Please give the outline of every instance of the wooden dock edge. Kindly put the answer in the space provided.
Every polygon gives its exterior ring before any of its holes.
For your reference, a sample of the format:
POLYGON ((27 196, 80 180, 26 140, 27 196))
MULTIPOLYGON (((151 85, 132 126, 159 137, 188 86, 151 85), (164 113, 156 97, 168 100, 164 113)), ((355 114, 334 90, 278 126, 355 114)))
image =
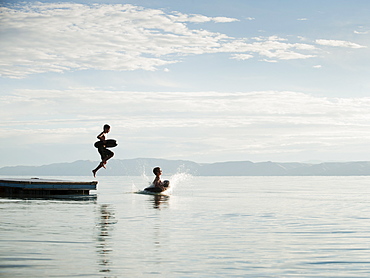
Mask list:
POLYGON ((0 179, 0 197, 26 197, 30 196, 35 197, 60 196, 77 195, 81 195, 86 196, 90 194, 90 190, 96 190, 97 182, 98 181, 86 182, 64 181, 60 180, 49 180, 43 179, 34 178, 30 179, 0 179))

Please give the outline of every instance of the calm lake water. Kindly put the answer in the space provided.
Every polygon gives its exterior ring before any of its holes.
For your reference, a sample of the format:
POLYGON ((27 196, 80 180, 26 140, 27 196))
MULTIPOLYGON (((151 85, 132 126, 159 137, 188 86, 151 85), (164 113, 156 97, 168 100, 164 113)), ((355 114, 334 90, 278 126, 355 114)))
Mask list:
MULTIPOLYGON (((72 200, 0 199, 1 218, 0 235, 0 277, 370 277, 370 177, 193 177, 180 174, 170 177, 162 177, 171 180, 174 188, 171 196, 153 196, 132 193, 147 186, 147 177, 100 177, 95 200, 81 201, 72 200)), ((92 180, 91 177, 59 177, 66 180, 92 180)))

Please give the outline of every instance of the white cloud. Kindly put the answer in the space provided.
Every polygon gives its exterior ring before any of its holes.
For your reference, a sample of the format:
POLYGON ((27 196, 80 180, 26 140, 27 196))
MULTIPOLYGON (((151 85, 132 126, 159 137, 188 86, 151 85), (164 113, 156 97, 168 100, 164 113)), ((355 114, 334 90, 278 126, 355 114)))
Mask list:
POLYGON ((224 127, 249 125, 263 122, 273 124, 306 124, 319 126, 326 125, 342 126, 347 125, 360 125, 369 126, 368 119, 370 115, 370 98, 330 98, 314 97, 306 94, 293 92, 278 92, 272 91, 221 93, 213 92, 133 92, 100 90, 84 88, 69 90, 21 90, 11 95, 1 96, 0 100, 1 106, 0 115, 3 120, 2 126, 26 122, 35 125, 64 121, 69 124, 73 118, 77 121, 83 121, 89 118, 92 113, 95 118, 103 118, 107 116, 107 110, 112 118, 134 118, 126 125, 143 127, 151 126, 157 118, 161 118, 161 125, 170 126, 201 126, 206 125, 224 127), (148 114, 153 116, 153 119, 148 118, 148 114), (143 119, 137 122, 134 119, 143 119))
POLYGON ((268 37, 269 41, 287 41, 287 39, 281 38, 275 35, 276 36, 272 36, 268 37))
POLYGON ((175 22, 184 22, 201 23, 208 22, 212 21, 218 23, 227 23, 232 22, 239 21, 238 19, 225 17, 210 17, 202 15, 197 14, 185 15, 187 14, 177 13, 173 13, 173 15, 166 15, 170 18, 175 22))
POLYGON ((213 20, 214 22, 223 23, 227 23, 231 22, 240 21, 238 20, 233 18, 221 17, 214 17, 213 20))
POLYGON ((355 29, 354 33, 357 34, 364 35, 369 34, 369 31, 356 31, 355 29))
POLYGON ((1 25, 2 36, 5 38, 1 42, 2 53, 1 57, 1 75, 9 77, 23 77, 29 74, 47 72, 62 72, 68 70, 95 69, 110 70, 133 70, 137 69, 156 70, 159 66, 179 62, 175 59, 166 57, 166 55, 180 54, 185 55, 206 53, 210 49, 219 47, 221 40, 227 38, 227 36, 202 30, 191 30, 182 22, 230 22, 235 20, 220 17, 214 18, 198 15, 166 15, 161 10, 146 9, 130 5, 103 5, 49 4, 35 3, 27 6, 11 8, 2 8, 3 15, 1 25))
MULTIPOLYGON (((237 57, 247 57, 259 55, 263 59, 267 58, 276 60, 299 59, 311 58, 317 56, 309 52, 315 51, 315 47, 309 44, 289 43, 287 39, 276 36, 253 38, 254 42, 249 42, 248 38, 233 38, 225 34, 199 29, 190 29, 186 23, 201 23, 206 22, 223 23, 239 21, 235 18, 219 17, 210 17, 202 15, 175 13, 166 13, 161 10, 149 9, 131 5, 105 5, 101 4, 87 5, 68 3, 36 3, 0 7, 2 14, 0 25, 0 34, 2 38, 0 45, 2 51, 0 55, 0 73, 3 77, 22 78, 31 74, 49 72, 60 72, 89 69, 124 71, 141 69, 151 71, 156 70, 160 67, 181 61, 179 57, 209 53, 231 53, 233 60, 237 57)), ((343 46, 339 41, 317 40, 319 44, 343 46)), ((347 47, 360 47, 355 44, 347 43, 347 47)))
POLYGON ((228 44, 223 45, 223 48, 231 47, 234 51, 243 52, 251 52, 257 53, 262 56, 272 59, 286 60, 293 59, 305 59, 315 57, 315 55, 309 54, 304 54, 297 51, 297 50, 301 50, 305 51, 309 50, 313 50, 316 48, 314 46, 305 44, 297 43, 291 43, 281 42, 285 40, 274 36, 266 39, 262 37, 254 38, 257 41, 249 44, 243 42, 237 41, 232 42, 228 44))
POLYGON ((247 54, 234 54, 230 57, 233 59, 240 60, 245 60, 253 58, 253 55, 247 54))
POLYGON ((276 63, 279 61, 275 60, 265 59, 261 59, 260 61, 271 63, 276 63))
POLYGON ((355 34, 364 35, 369 34, 369 32, 368 27, 364 26, 358 26, 356 31, 355 29, 354 32, 355 34))
MULTIPOLYGON (((326 150, 335 149, 357 147, 370 141, 370 98, 333 98, 317 97, 302 93, 283 91, 229 92, 222 93, 212 92, 138 92, 99 90, 91 88, 77 88, 69 90, 22 90, 0 97, 0 117, 2 118, 0 139, 4 142, 11 140, 15 150, 34 144, 48 143, 54 145, 57 150, 60 145, 72 145, 77 141, 89 146, 104 123, 109 123, 112 127, 112 136, 122 142, 122 148, 133 153, 135 157, 145 156, 149 153, 156 157, 186 158, 195 160, 209 158, 221 160, 225 157, 241 157, 246 155, 277 154, 286 155, 290 153, 321 151, 324 145, 326 150), (153 144, 166 145, 165 149, 152 149, 153 144)), ((77 160, 82 157, 73 157, 77 160)))
POLYGON ((316 65, 314 66, 312 67, 314 68, 322 68, 322 65, 316 65))
POLYGON ((316 40, 316 43, 320 45, 332 46, 337 47, 354 48, 364 48, 367 46, 363 46, 352 42, 339 40, 331 40, 323 39, 320 39, 316 40))

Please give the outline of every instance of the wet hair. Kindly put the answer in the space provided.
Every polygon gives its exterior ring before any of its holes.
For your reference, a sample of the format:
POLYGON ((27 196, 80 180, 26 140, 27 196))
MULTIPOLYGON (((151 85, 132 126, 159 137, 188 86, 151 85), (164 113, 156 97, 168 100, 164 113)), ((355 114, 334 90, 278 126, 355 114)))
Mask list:
POLYGON ((110 129, 110 125, 106 124, 105 124, 103 128, 104 130, 109 129, 110 129))
POLYGON ((155 167, 153 170, 153 172, 155 175, 160 171, 160 167, 155 167))
POLYGON ((163 183, 163 187, 169 187, 170 182, 168 180, 164 180, 163 183))

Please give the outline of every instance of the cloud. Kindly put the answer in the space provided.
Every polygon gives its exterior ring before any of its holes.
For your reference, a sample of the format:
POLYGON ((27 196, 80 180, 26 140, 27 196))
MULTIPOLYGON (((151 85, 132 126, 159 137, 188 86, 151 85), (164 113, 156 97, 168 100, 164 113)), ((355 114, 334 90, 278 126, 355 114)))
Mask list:
MULTIPOLYGON (((68 71, 73 71, 90 69, 120 71, 144 70, 153 71, 170 64, 181 62, 184 57, 190 55, 199 55, 209 53, 230 53, 232 59, 244 60, 252 55, 264 59, 282 60, 311 58, 317 56, 311 52, 316 50, 315 45, 296 43, 290 43, 287 39, 275 36, 251 38, 234 38, 225 34, 199 29, 190 29, 188 24, 209 22, 218 23, 238 22, 238 19, 225 17, 209 17, 204 15, 186 14, 177 12, 169 13, 156 9, 149 9, 128 4, 124 5, 119 4, 111 5, 98 4, 88 5, 69 3, 45 3, 35 2, 10 5, 1 8, 0 37, 1 35, 0 72, 1 76, 11 78, 23 78, 31 74, 54 72, 62 73, 68 71)), ((342 46, 339 41, 317 40, 318 44, 342 46)), ((348 47, 355 47, 359 45, 347 43, 348 47)))
POLYGON ((202 30, 190 30, 183 22, 230 22, 235 20, 224 18, 214 18, 194 15, 188 16, 180 14, 168 15, 159 10, 147 9, 130 5, 94 5, 64 4, 49 4, 35 3, 24 6, 16 6, 12 8, 2 8, 2 35, 5 39, 1 41, 2 54, 1 59, 2 76, 18 78, 34 73, 53 72, 63 72, 69 70, 95 69, 120 71, 141 69, 148 70, 154 70, 161 66, 178 62, 177 59, 168 58, 167 55, 184 55, 204 53, 214 47, 218 48, 220 40, 227 38, 227 36, 202 30))
MULTIPOLYGON (((248 55, 253 55, 250 53, 256 53, 262 57, 266 57, 272 59, 282 60, 299 59, 305 59, 315 57, 315 55, 309 54, 305 54, 297 51, 310 51, 315 50, 315 47, 311 45, 299 43, 289 43, 283 42, 286 40, 276 36, 272 36, 267 38, 263 37, 257 37, 253 38, 256 42, 249 43, 245 43, 242 41, 234 41, 230 43, 222 45, 226 52, 228 48, 233 49, 235 52, 239 52, 248 53, 248 55)), ((237 58, 246 57, 250 56, 239 55, 237 54, 232 56, 233 59, 237 58)))
POLYGON ((365 35, 369 33, 369 31, 356 31, 355 29, 354 33, 356 34, 365 35))
POLYGON ((367 27, 365 26, 358 26, 356 31, 355 29, 354 32, 354 33, 360 35, 365 35, 369 33, 369 31, 367 27))
POLYGON ((331 46, 337 47, 354 48, 366 48, 366 46, 363 46, 352 42, 339 40, 331 40, 323 39, 319 39, 315 41, 315 42, 320 45, 331 46))
POLYGON ((231 22, 240 21, 238 20, 233 18, 221 17, 214 17, 213 20, 214 22, 223 23, 227 23, 231 22))
MULTIPOLYGON (((175 22, 184 22, 201 23, 208 22, 223 23, 227 23, 239 21, 238 19, 225 17, 210 17, 202 15, 195 14, 187 15, 182 13, 176 12, 178 13, 173 13, 173 15, 168 15, 168 17, 172 19, 175 22)), ((165 15, 164 13, 160 12, 159 11, 160 14, 165 15)))
POLYGON ((263 59, 259 60, 264 62, 271 63, 276 63, 279 61, 275 60, 263 59))
POLYGON ((254 57, 252 56, 254 55, 248 54, 233 54, 231 57, 231 59, 242 60, 246 60, 254 57))
POLYGON ((32 124, 36 126, 65 124, 69 125, 74 122, 87 121, 93 116, 92 122, 99 118, 105 119, 109 110, 109 117, 114 121, 119 122, 124 119, 131 119, 124 123, 125 126, 144 128, 154 125, 159 118, 162 126, 180 127, 189 126, 195 127, 216 126, 222 128, 239 127, 264 124, 285 126, 290 125, 334 126, 368 126, 370 98, 326 98, 314 97, 306 94, 294 92, 262 91, 256 92, 231 92, 227 93, 209 92, 134 92, 98 90, 91 88, 80 88, 71 90, 19 90, 13 94, 1 97, 1 110, 0 115, 3 120, 1 126, 32 124))
MULTIPOLYGON (((53 145, 56 150, 61 146, 72 145, 78 142, 89 147, 103 124, 108 123, 112 126, 112 136, 120 141, 123 149, 132 153, 134 157, 147 156, 174 158, 222 160, 233 157, 244 159, 249 155, 278 154, 285 156, 290 153, 319 152, 325 147, 325 151, 355 148, 366 145, 370 140, 370 98, 335 98, 317 97, 302 93, 289 91, 217 92, 145 92, 100 90, 92 88, 77 88, 68 90, 20 90, 0 97, 1 137, 2 142, 12 141, 12 146, 15 150, 36 144, 53 145), (153 145, 163 146, 153 149, 153 145)), ((82 157, 70 157, 76 160, 82 157)), ((95 152, 91 152, 94 159, 95 152)))

